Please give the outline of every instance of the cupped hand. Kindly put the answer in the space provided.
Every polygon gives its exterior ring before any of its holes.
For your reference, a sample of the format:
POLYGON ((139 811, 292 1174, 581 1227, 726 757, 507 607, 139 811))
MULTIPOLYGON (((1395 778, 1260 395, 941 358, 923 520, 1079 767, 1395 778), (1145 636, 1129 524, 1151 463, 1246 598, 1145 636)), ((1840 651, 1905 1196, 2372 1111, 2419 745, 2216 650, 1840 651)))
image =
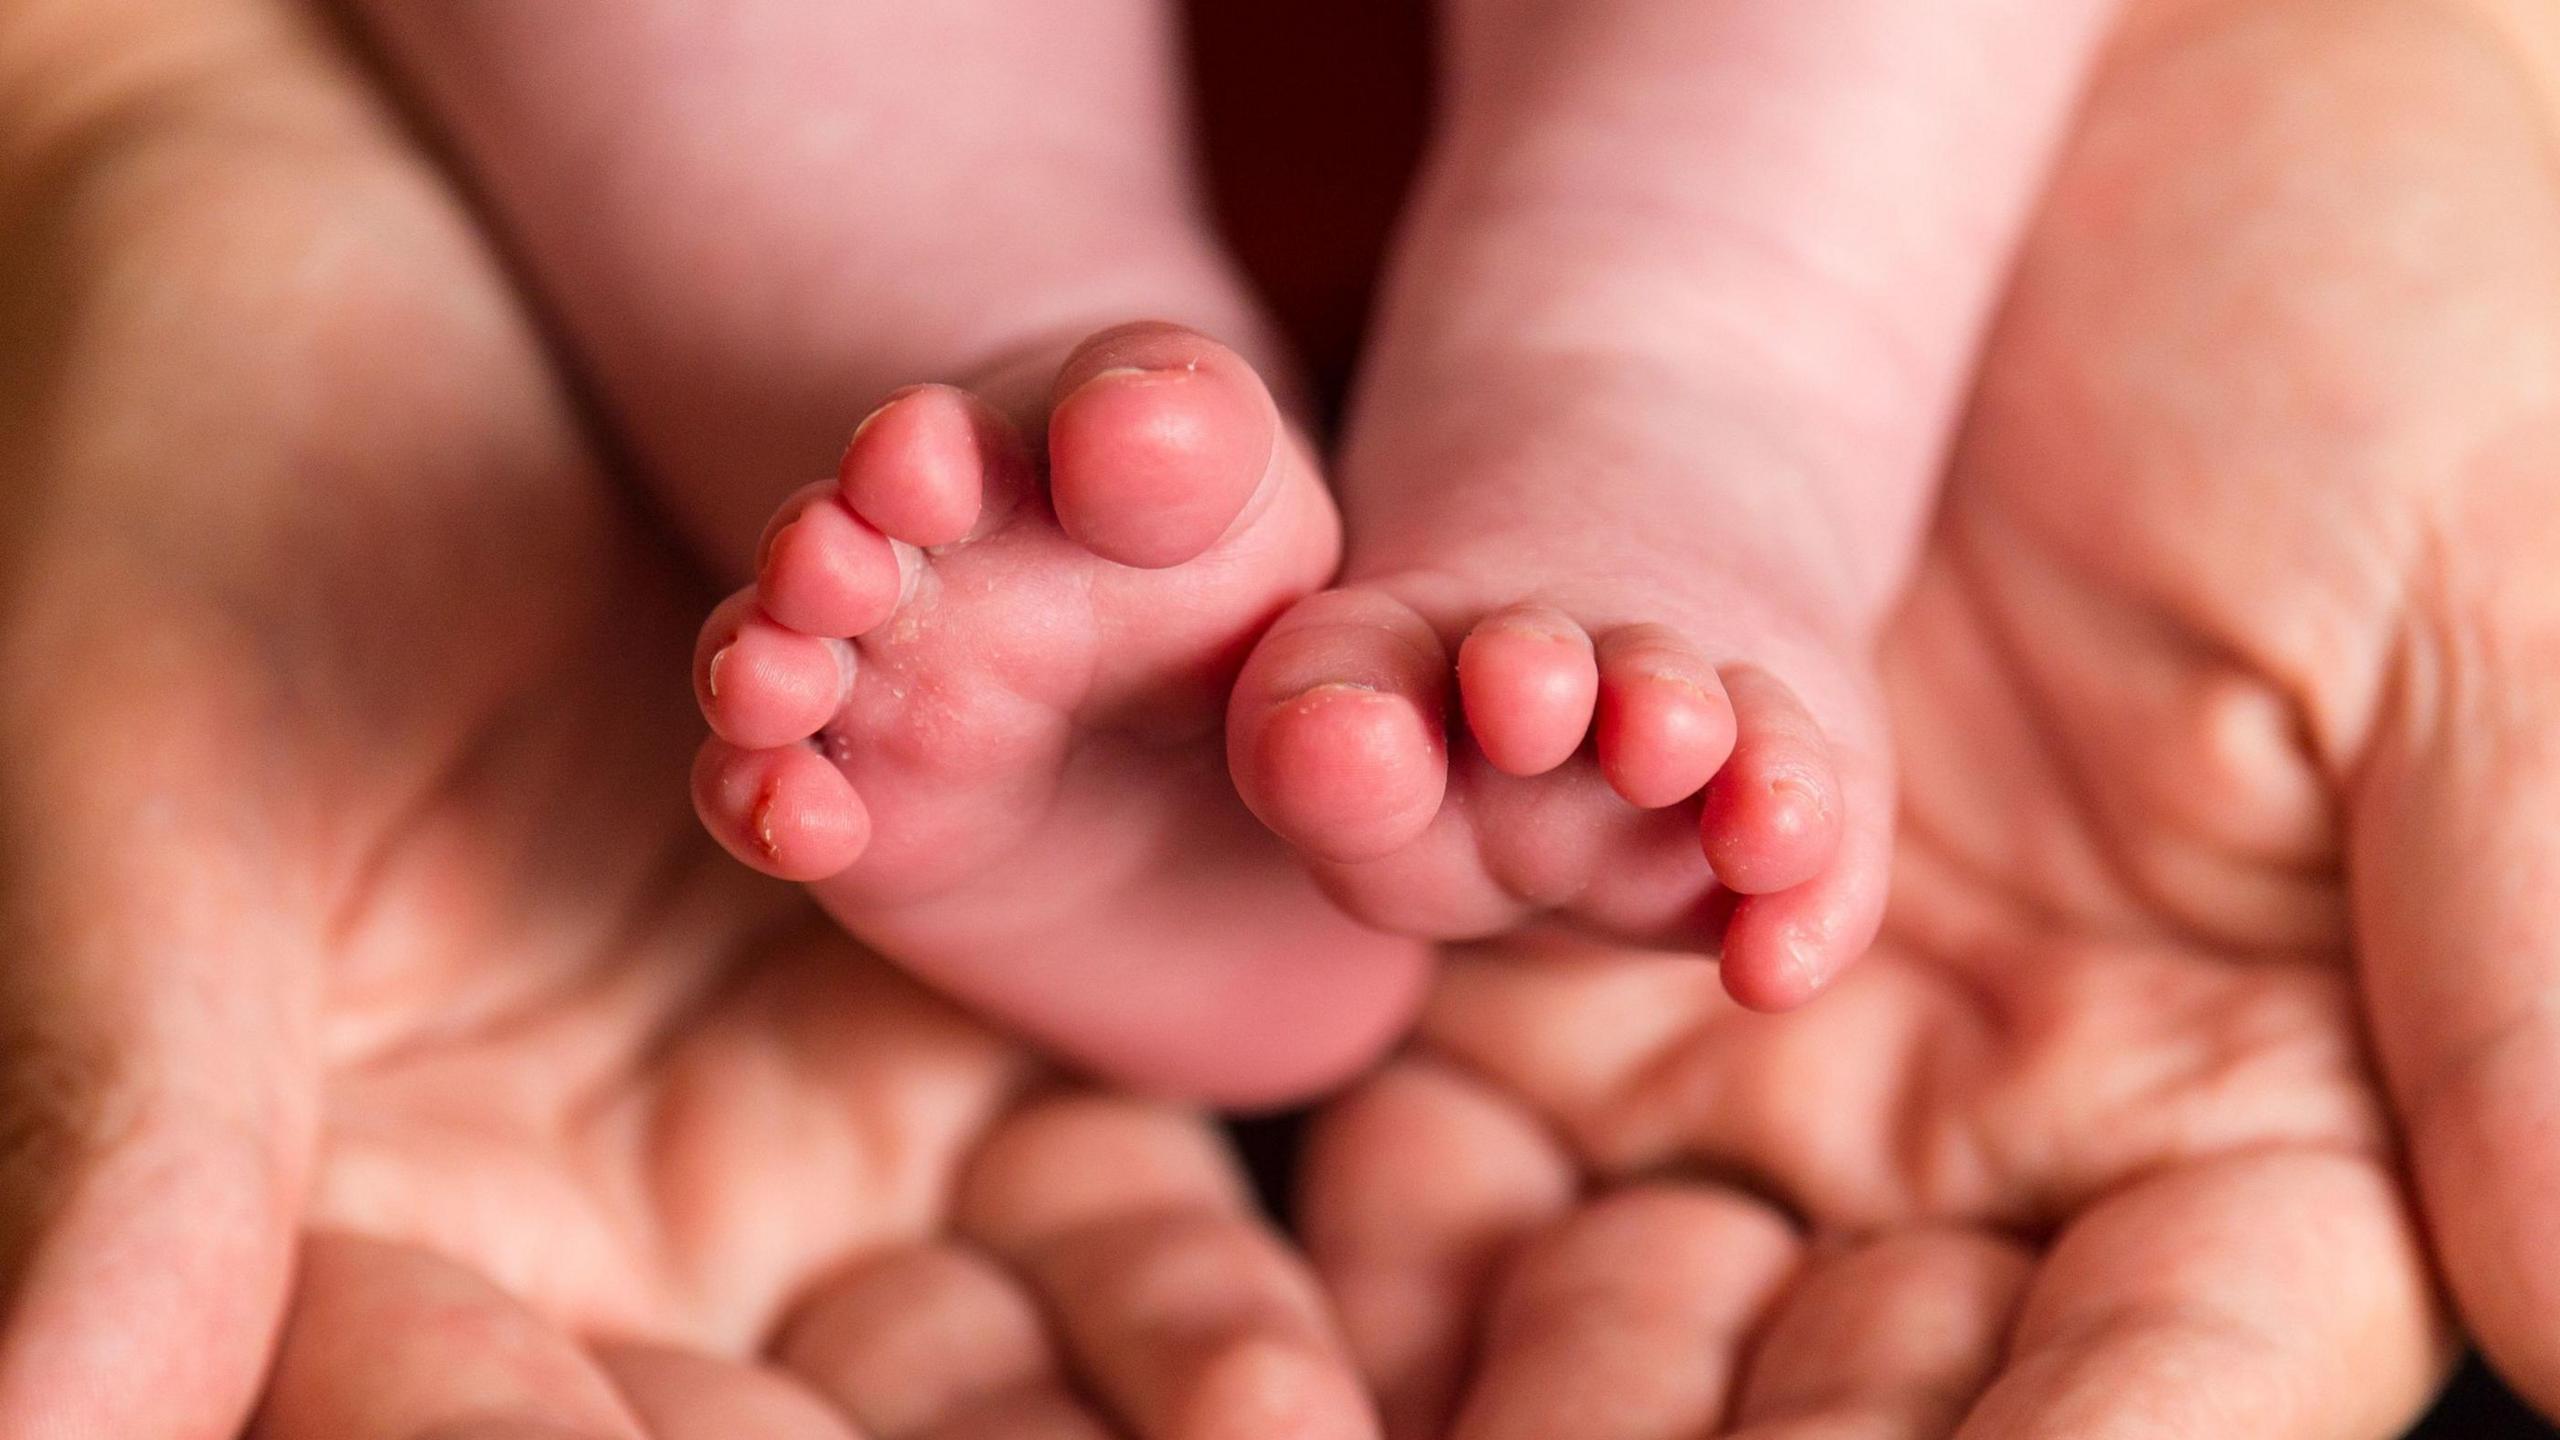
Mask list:
POLYGON ((492 253, 341 42, 300 7, 238 0, 24 7, 0 31, 6 512, 0 649, 17 680, 1 698, 0 1241, 10 1292, 0 1343, 0 1436, 210 1437, 315 1436, 1360 1435, 1368 1415, 1311 1283, 1259 1224, 1214 1132, 1183 1112, 1083 1093, 911 986, 699 836, 683 788, 695 727, 681 682, 700 589, 616 486, 492 253))
POLYGON ((2560 1209, 2552 1204, 2560 1062, 2549 996, 2560 992, 2560 486, 2560 206, 2546 116, 2501 30, 2449 6, 2383 4, 2159 9, 2119 47, 2023 260, 1926 563, 1885 654, 1908 791, 1895 899, 1877 954, 1821 1004, 1780 1019, 1741 1014, 1677 959, 1515 943, 1456 959, 1414 1055, 1325 1118, 1304 1198, 1309 1243, 1399 1436, 2389 1436, 2426 1400, 2447 1351, 2427 1242, 2491 1353, 2546 1407, 2560 1401, 2560 1209))

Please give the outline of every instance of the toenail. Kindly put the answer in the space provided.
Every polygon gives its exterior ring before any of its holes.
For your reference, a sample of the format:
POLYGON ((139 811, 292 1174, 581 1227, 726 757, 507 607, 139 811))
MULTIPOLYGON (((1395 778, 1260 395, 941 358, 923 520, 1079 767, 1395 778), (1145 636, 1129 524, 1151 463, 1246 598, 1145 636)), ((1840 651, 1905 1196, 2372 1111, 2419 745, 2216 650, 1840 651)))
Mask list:
POLYGON ((1113 366, 1097 372, 1077 388, 1079 393, 1107 379, 1133 379, 1141 381, 1164 382, 1179 380, 1197 372, 1196 361, 1177 368, 1153 369, 1135 366, 1113 366))
POLYGON ((839 682, 836 702, 840 707, 850 695, 859 670, 859 655, 853 644, 847 640, 829 636, 829 647, 837 663, 839 682))
MULTIPOLYGON (((921 385, 908 385, 892 391, 855 425, 844 448, 847 457, 865 432, 890 409, 895 407, 907 398, 929 387, 921 385)), ((840 459, 839 471, 843 465, 840 459)))
POLYGON ((850 458, 852 452, 866 431, 877 421, 889 405, 885 403, 867 414, 857 423, 848 438, 839 461, 839 470, 843 470, 845 461, 850 458))
POLYGON ((722 666, 728 659, 735 646, 733 640, 715 652, 708 662, 707 671, 707 688, 711 697, 716 698, 720 695, 720 677, 722 666))
POLYGON ((1476 633, 1534 638, 1560 645, 1578 645, 1582 638, 1578 633, 1556 624, 1529 619, 1503 619, 1479 628, 1476 633))
POLYGON ((903 609, 914 601, 927 555, 946 553, 971 543, 969 536, 930 551, 893 538, 889 541, 892 557, 898 573, 899 589, 893 608, 903 609))
POLYGON ((773 558, 782 548, 788 536, 802 522, 797 518, 773 531, 757 560, 757 569, 760 575, 771 563, 773 558))
POLYGON ((884 400, 859 421, 850 434, 845 449, 848 454, 868 429, 902 398, 908 392, 900 390, 884 400))
POLYGON ((1336 680, 1317 683, 1293 694, 1280 703, 1287 704, 1310 702, 1330 694, 1343 694, 1373 696, 1382 693, 1378 687, 1360 682, 1336 680))
POLYGON ((1641 671, 1640 678, 1680 689, 1710 704, 1718 703, 1718 697, 1713 695, 1697 680, 1688 676, 1664 671, 1641 671))

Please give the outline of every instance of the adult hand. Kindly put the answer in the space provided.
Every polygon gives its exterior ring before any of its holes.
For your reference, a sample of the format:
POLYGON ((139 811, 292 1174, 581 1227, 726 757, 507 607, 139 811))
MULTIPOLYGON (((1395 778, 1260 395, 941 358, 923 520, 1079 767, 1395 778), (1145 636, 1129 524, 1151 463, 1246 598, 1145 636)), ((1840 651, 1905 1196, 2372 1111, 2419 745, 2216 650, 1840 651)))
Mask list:
POLYGON ((2560 206, 2546 116, 2497 25, 2449 6, 2157 8, 2121 44, 2023 262, 1927 561, 1886 653, 1907 786, 1903 853, 1884 943, 1831 997, 1797 1016, 1743 1016, 1675 959, 1512 946, 1462 956, 1437 997, 1419 1053, 1327 1117, 1309 1171, 1308 1239, 1386 1404, 1391 1435, 1577 1435, 2386 1436, 2407 1422, 2438 1379, 2444 1340, 2405 1164, 2465 1318, 2529 1394, 2560 1407, 2560 1125, 2560 948, 2560 491, 2560 206))
POLYGON ((273 1366, 257 1432, 267 1436, 697 1435, 1362 1434, 1367 1416, 1309 1282, 1257 1223, 1211 1132, 1181 1113, 1065 1092, 1027 1056, 922 995, 701 839, 683 794, 694 724, 681 681, 699 588, 608 481, 535 334, 461 207, 327 29, 301 7, 258 0, 68 0, 17 8, 0 32, 0 238, 7 563, 0 646, 19 681, 1 699, 0 1210, 9 1298, 0 1337, 0 1437, 234 1435, 273 1366))

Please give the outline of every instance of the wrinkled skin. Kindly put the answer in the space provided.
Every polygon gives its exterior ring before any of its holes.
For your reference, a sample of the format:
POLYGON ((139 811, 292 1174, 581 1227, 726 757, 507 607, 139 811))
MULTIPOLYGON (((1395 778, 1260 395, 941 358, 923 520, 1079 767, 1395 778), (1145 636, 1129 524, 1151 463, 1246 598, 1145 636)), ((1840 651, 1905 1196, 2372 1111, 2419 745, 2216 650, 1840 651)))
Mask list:
POLYGON ((2444 1352, 2425 1240, 2441 1244, 2455 1299, 2504 1369, 2551 1404, 2549 1047, 2534 990, 2550 987, 2560 595, 2550 458, 2560 437, 2560 201, 2543 117, 2494 33, 2417 5, 2259 7, 2166 17, 2119 52, 2064 166, 1995 337, 1923 574, 1890 637, 1884 666, 1908 784, 1902 859, 1883 944, 1833 995, 1796 1016, 1747 1016, 1677 959, 1532 943, 1480 949, 1452 965, 1413 1056, 1327 1117, 1306 1182, 1307 1238, 1399 1434, 1618 1435, 2391 1436, 2424 1404, 2444 1352), (2403 1188, 2394 1122, 2406 1124, 2432 1234, 2403 1188))
POLYGON ((856 949, 791 890, 747 875, 698 832, 681 780, 697 731, 681 683, 702 589, 614 483, 466 213, 328 34, 295 9, 248 0, 56 6, 12 17, 5 50, 7 172, 7 618, 0 651, 35 682, 0 703, 0 833, 8 869, 0 1191, 12 1301, 0 1347, 0 1436, 226 1437, 257 1403, 259 1436, 706 1435, 766 1424, 771 1435, 1360 1435, 1369 1413, 1310 1279, 1259 1222, 1215 1132, 1194 1115, 1076 1089, 856 949))

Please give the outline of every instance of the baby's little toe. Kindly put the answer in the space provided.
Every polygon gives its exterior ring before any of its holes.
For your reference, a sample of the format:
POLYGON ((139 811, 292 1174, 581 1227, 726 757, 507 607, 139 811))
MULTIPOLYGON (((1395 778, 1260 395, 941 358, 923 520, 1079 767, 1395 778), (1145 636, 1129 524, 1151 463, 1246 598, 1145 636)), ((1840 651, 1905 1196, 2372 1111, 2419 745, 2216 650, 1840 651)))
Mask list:
POLYGON ((738 859, 759 871, 782 879, 806 882, 828 879, 852 865, 869 842, 868 813, 850 783, 834 764, 808 745, 794 744, 764 749, 745 749, 716 738, 706 741, 695 763, 692 788, 696 807, 705 827, 738 859))
POLYGON ((1831 747, 1817 722, 1787 686, 1755 667, 1735 666, 1724 672, 1725 689, 1734 706, 1736 733, 1732 756, 1708 785, 1701 821, 1703 845, 1718 878, 1726 888, 1745 894, 1766 894, 1803 884, 1822 872, 1839 849, 1843 812, 1840 782, 1831 747))

